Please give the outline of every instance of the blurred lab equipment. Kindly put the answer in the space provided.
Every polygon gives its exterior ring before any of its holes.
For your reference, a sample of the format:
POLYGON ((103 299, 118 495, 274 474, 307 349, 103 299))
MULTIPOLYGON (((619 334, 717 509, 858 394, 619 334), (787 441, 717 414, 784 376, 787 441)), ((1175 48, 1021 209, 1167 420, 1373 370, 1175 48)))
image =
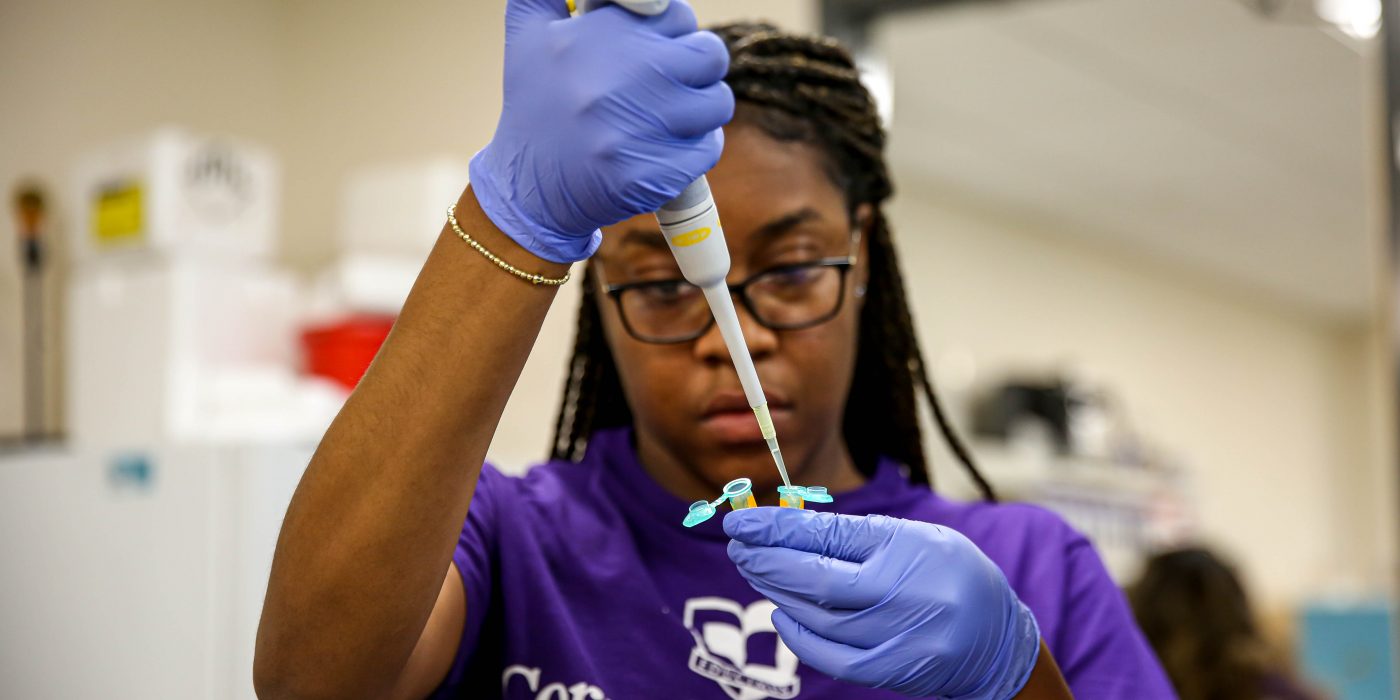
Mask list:
POLYGON ((298 321, 301 294, 294 276, 272 263, 279 182, 276 161, 267 149, 236 139, 200 136, 178 128, 168 127, 93 150, 78 163, 74 201, 78 212, 71 234, 74 261, 69 292, 67 401, 72 439, 79 445, 145 445, 170 441, 228 441, 303 438, 325 422, 327 399, 308 392, 294 371, 294 330, 298 321))
POLYGON ((393 326, 395 316, 356 315, 331 323, 311 326, 302 330, 301 339, 305 370, 308 374, 329 379, 348 390, 353 389, 365 373, 393 326))
POLYGON ((37 444, 4 453, 0 467, 0 570, 0 627, 14 638, 33 641, 23 654, 0 659, 6 693, 19 697, 252 697, 250 668, 256 623, 280 518, 315 444, 344 399, 344 390, 326 381, 305 379, 296 371, 295 340, 305 294, 295 277, 274 263, 279 168, 268 149, 242 139, 208 136, 174 126, 93 148, 77 162, 69 200, 72 267, 67 279, 66 402, 70 418, 66 442, 37 444), (70 672, 75 653, 87 660, 84 674, 70 672))
POLYGON ((47 376, 45 307, 43 291, 46 258, 43 241, 49 223, 45 195, 42 189, 31 183, 18 187, 13 200, 23 272, 22 291, 23 394, 24 398, 22 440, 30 442, 44 439, 48 433, 46 419, 49 404, 46 383, 47 376))
MULTIPOLYGON (((1165 451, 1155 447, 1131 425, 1125 405, 1108 386, 1090 383, 1059 372, 1010 376, 988 383, 970 396, 967 402, 979 465, 1006 499, 1036 503, 1059 513, 1094 543, 1111 574, 1121 583, 1134 579, 1146 555, 1193 536, 1196 525, 1190 482, 1165 451)), ((950 487, 952 495, 972 496, 950 487)))
POLYGON ((466 163, 449 156, 435 156, 406 162, 368 166, 353 171, 347 179, 337 229, 339 253, 313 287, 300 337, 302 365, 308 375, 329 379, 345 390, 353 389, 382 345, 442 227, 443 203, 457 200, 469 175, 466 163))
POLYGON ((1400 691, 1393 661, 1397 652, 1395 637, 1396 616, 1393 604, 1383 600, 1366 601, 1315 601, 1304 606, 1300 616, 1301 661, 1306 672, 1339 700, 1365 700, 1397 697, 1400 691))
POLYGON ((1028 424, 1037 424, 1049 434, 1058 455, 1075 454, 1109 459, 1117 446, 1110 441, 1127 436, 1113 434, 1113 415, 1105 393, 1057 375, 1045 380, 1021 379, 1008 380, 986 391, 974 404, 972 425, 976 436, 1010 443, 1019 437, 1018 432, 1028 429, 1028 424))

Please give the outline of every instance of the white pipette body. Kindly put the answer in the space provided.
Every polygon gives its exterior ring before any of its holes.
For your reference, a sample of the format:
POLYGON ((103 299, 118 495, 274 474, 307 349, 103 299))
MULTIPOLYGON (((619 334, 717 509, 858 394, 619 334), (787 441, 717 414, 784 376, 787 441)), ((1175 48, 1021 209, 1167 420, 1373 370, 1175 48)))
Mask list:
MULTIPOLYGON (((662 232, 685 278, 703 291, 738 374, 741 385, 785 486, 792 486, 778 444, 770 412, 755 368, 746 344, 726 281, 730 266, 730 259, 717 211, 706 177, 702 175, 675 198, 661 207, 656 213, 662 232)), ((639 15, 652 16, 665 12, 670 0, 584 0, 583 6, 585 13, 611 1, 639 15)))
POLYGON ((685 278, 702 290, 731 357, 747 400, 755 414, 763 437, 777 466, 785 486, 791 486, 778 444, 770 412, 753 361, 746 344, 726 278, 730 267, 730 259, 721 224, 706 178, 702 175, 673 200, 662 206, 655 214, 663 234, 685 278))
POLYGON ((670 0, 585 0, 585 7, 590 10, 591 7, 613 2, 624 7, 634 13, 646 16, 654 16, 662 13, 668 8, 670 0))

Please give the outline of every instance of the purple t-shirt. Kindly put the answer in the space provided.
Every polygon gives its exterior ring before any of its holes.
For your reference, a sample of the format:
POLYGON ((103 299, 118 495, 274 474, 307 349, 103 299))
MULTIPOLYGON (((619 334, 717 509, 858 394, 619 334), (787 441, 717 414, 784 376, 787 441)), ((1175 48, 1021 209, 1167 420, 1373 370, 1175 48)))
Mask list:
MULTIPOLYGON (((777 637, 769 616, 774 607, 743 580, 727 556, 720 515, 690 530, 680 525, 688 504, 667 492, 644 471, 631 444, 629 429, 596 433, 581 463, 554 462, 538 466, 519 478, 505 476, 489 466, 483 469, 454 557, 466 589, 466 624, 456 660, 435 698, 527 698, 533 700, 681 700, 848 699, 875 700, 903 696, 839 682, 802 665, 777 637)), ((866 484, 819 508, 860 515, 875 513, 945 525, 964 533, 1001 567, 1022 601, 1034 612, 1044 638, 1077 698, 1174 698, 1169 683, 1091 545, 1053 513, 1030 505, 952 502, 906 480, 899 465, 886 460, 866 484)))

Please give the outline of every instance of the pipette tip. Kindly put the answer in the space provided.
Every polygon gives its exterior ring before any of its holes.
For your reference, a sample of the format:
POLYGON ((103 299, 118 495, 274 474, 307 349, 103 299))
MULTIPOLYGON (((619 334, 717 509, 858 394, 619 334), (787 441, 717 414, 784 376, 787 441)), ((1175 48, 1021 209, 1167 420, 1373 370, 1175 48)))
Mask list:
POLYGON ((785 486, 790 488, 792 486, 785 465, 776 437, 765 438, 765 440, 785 486))

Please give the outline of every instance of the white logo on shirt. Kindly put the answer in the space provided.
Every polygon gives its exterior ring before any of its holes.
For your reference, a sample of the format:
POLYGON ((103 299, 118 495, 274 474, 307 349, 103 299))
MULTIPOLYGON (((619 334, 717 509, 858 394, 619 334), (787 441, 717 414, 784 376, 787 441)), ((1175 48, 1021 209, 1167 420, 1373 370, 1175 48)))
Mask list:
POLYGON ((540 688, 541 668, 516 664, 506 668, 502 676, 503 693, 509 694, 512 679, 517 678, 525 682, 527 691, 537 693, 534 700, 607 700, 603 691, 596 686, 582 682, 567 686, 559 682, 552 682, 540 688))
POLYGON ((714 597, 688 599, 684 613, 684 623, 697 644, 690 653, 689 668, 696 673, 715 681, 735 700, 764 700, 768 698, 783 700, 796 697, 800 689, 800 680, 797 676, 797 659, 781 640, 771 622, 771 615, 776 606, 770 601, 761 599, 746 607, 726 598, 714 597), (768 656, 760 645, 752 661, 749 656, 751 637, 762 644, 770 634, 773 644, 772 665, 763 665, 768 656))

